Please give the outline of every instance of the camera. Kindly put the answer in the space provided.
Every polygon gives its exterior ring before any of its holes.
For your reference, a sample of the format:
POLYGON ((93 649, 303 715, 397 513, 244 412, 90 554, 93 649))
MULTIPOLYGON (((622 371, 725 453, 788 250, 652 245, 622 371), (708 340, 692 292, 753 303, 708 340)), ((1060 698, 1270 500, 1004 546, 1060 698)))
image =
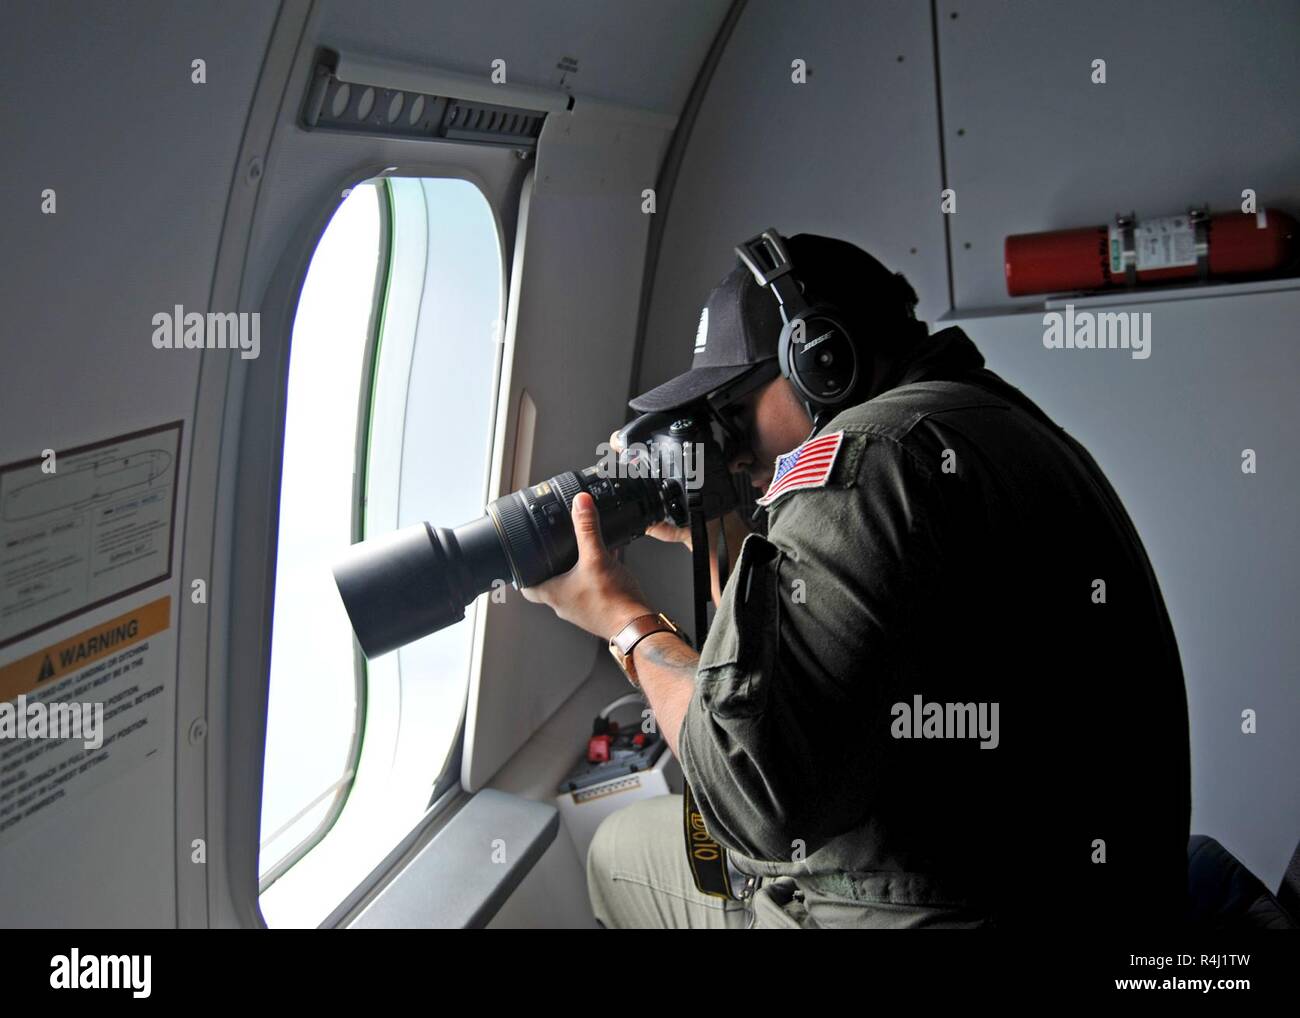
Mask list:
POLYGON ((507 581, 517 588, 534 586, 571 568, 577 561, 577 546, 570 515, 574 497, 582 490, 593 496, 605 546, 612 550, 629 543, 658 521, 686 527, 697 514, 707 521, 723 515, 741 503, 740 491, 726 465, 734 432, 703 403, 697 408, 641 415, 618 431, 619 453, 605 442, 606 457, 590 467, 560 474, 492 501, 480 518, 453 529, 422 523, 353 546, 333 571, 346 610, 365 656, 373 658, 460 621, 473 598, 507 581))

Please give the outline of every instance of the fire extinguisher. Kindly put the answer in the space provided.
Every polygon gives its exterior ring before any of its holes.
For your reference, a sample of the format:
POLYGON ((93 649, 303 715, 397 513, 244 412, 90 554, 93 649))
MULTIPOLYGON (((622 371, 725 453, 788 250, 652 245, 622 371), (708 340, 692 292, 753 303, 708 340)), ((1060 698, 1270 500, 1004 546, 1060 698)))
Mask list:
POLYGON ((1013 296, 1062 291, 1095 290, 1170 282, 1270 275, 1283 272, 1300 261, 1300 228, 1294 218, 1273 208, 1251 213, 1235 212, 1211 215, 1207 208, 1191 208, 1186 214, 1138 220, 1133 214, 1117 216, 1113 225, 1007 236, 1005 243, 1005 270, 1008 294, 1013 296))

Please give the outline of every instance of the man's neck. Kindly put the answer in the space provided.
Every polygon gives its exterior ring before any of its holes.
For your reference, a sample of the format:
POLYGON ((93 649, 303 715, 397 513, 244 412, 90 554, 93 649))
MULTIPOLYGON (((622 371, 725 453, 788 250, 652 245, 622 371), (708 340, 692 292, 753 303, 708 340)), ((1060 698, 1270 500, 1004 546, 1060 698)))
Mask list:
POLYGON ((868 392, 868 398, 873 398, 882 391, 882 387, 888 379, 895 376, 899 362, 897 358, 890 358, 878 355, 873 360, 873 371, 868 392))

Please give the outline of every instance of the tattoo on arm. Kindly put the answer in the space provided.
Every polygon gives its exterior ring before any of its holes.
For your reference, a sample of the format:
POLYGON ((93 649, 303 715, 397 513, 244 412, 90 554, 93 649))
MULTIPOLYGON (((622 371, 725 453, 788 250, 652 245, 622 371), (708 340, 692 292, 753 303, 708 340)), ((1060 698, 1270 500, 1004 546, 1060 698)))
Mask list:
POLYGON ((675 671, 693 680, 699 658, 698 654, 679 639, 675 637, 671 639, 645 639, 636 650, 643 652, 645 660, 661 667, 675 671))

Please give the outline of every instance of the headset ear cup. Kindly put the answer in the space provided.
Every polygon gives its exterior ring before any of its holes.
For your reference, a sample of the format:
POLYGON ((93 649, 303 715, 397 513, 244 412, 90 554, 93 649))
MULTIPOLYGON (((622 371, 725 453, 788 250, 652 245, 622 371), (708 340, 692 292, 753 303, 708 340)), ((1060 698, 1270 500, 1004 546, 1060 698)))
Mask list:
POLYGON ((783 330, 778 349, 782 370, 793 386, 801 399, 816 409, 828 409, 850 405, 850 394, 858 388, 862 359, 852 335, 844 326, 832 307, 816 305, 806 311, 794 316, 783 330), (830 399, 811 389, 801 375, 793 338, 797 322, 806 328, 815 318, 830 326, 844 339, 844 346, 849 358, 847 365, 836 370, 835 375, 841 379, 838 396, 830 399))
POLYGON ((778 341, 778 362, 781 373, 795 388, 797 393, 802 397, 802 391, 797 379, 792 375, 791 360, 791 339, 793 332, 793 322, 798 320, 797 318, 789 322, 785 323, 778 341))
POLYGON ((795 314, 784 326, 778 346, 778 357, 783 374, 794 388, 798 397, 804 402, 819 406, 820 404, 815 395, 808 390, 799 373, 794 346, 795 329, 806 328, 805 318, 807 314, 795 314))

